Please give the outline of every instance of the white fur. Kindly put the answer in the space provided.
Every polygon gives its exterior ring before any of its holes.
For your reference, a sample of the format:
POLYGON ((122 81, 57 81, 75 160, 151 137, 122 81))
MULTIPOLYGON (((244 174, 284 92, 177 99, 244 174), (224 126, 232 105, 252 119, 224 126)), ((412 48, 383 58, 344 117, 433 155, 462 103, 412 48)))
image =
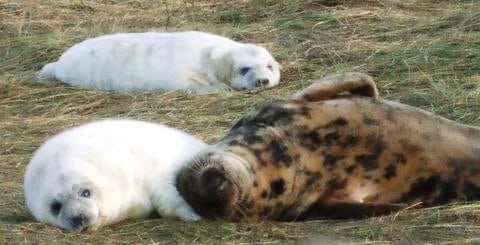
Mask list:
POLYGON ((163 217, 177 217, 186 221, 194 221, 200 218, 178 193, 175 184, 177 171, 195 154, 206 147, 205 143, 191 135, 178 130, 161 125, 147 122, 128 120, 105 120, 90 123, 65 131, 53 137, 38 149, 26 169, 24 184, 27 206, 37 220, 69 230, 95 229, 124 219, 145 217, 156 211, 163 217), (83 215, 89 219, 77 228, 72 222, 72 218, 83 215), (62 206, 57 216, 52 211, 53 201, 61 202, 62 206), (88 198, 79 196, 85 189, 89 189, 92 195, 88 198))
POLYGON ((259 86, 259 80, 268 79, 268 83, 261 86, 269 88, 278 84, 280 76, 278 63, 265 48, 257 45, 240 43, 227 38, 202 32, 177 32, 175 33, 127 33, 102 36, 86 40, 73 46, 64 53, 57 62, 47 64, 38 75, 38 79, 56 79, 72 85, 87 88, 122 91, 143 90, 174 90, 215 91, 229 89, 229 85, 235 89, 252 89, 259 86), (243 76, 240 71, 244 66, 251 69, 243 76))

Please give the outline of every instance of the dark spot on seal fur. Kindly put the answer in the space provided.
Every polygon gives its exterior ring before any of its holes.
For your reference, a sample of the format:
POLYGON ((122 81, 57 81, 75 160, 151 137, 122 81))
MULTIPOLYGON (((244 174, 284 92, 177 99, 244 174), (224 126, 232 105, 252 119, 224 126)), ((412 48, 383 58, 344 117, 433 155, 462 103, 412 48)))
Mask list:
POLYGON ((267 164, 267 162, 261 157, 261 153, 265 151, 262 150, 253 148, 253 147, 245 142, 240 142, 240 141, 236 139, 232 139, 234 140, 227 141, 229 146, 238 146, 243 147, 247 149, 254 154, 256 158, 259 162, 261 166, 266 166, 267 164))
POLYGON ((300 106, 295 108, 287 108, 283 107, 286 101, 275 101, 260 107, 257 111, 250 116, 249 120, 245 118, 242 123, 243 125, 250 124, 261 125, 265 126, 282 125, 291 123, 297 116, 302 116, 310 118, 310 109, 304 106, 300 106))
POLYGON ((324 126, 324 128, 339 127, 348 125, 348 121, 344 118, 342 117, 338 117, 338 118, 330 122, 324 126))
POLYGON ((347 135, 341 143, 341 146, 345 148, 354 146, 358 144, 359 140, 358 138, 352 135, 347 135))
POLYGON ((357 165, 352 165, 350 166, 349 166, 344 169, 346 173, 350 174, 354 173, 353 172, 357 167, 357 165))
POLYGON ((330 145, 337 144, 339 142, 340 136, 338 133, 339 132, 333 132, 325 135, 324 140, 326 144, 327 145, 332 146, 330 145))
POLYGON ((477 185, 469 181, 466 181, 463 188, 463 192, 467 200, 476 200, 480 199, 480 186, 477 185))
POLYGON ((345 158, 345 156, 344 155, 338 156, 333 155, 329 154, 325 154, 324 157, 324 164, 327 168, 331 168, 340 160, 345 158))
POLYGON ((360 164, 365 170, 365 171, 369 171, 378 168, 378 157, 380 157, 376 154, 363 154, 355 157, 356 162, 360 164))
POLYGON ((432 204, 445 204, 452 200, 457 198, 457 180, 451 179, 453 180, 447 181, 442 181, 439 183, 440 191, 437 197, 434 199, 432 204))
POLYGON ((388 180, 391 179, 391 178, 396 176, 396 166, 392 164, 390 164, 386 167, 385 172, 383 176, 388 180))
POLYGON ((381 121, 377 119, 369 118, 371 117, 364 116, 363 122, 368 125, 378 126, 381 125, 381 121))
POLYGON ((270 193, 269 198, 276 198, 284 193, 286 189, 285 184, 285 182, 283 178, 278 178, 270 183, 271 192, 270 193))
POLYGON ((283 163, 284 167, 288 167, 290 166, 292 162, 292 158, 286 153, 285 147, 278 142, 279 141, 272 140, 268 145, 266 150, 270 152, 271 152, 272 158, 272 162, 277 166, 279 166, 279 163, 283 163))
POLYGON ((268 194, 267 191, 266 192, 265 190, 261 192, 261 196, 262 198, 266 198, 268 194))
POLYGON ((266 126, 283 125, 291 123, 296 117, 301 116, 311 118, 310 111, 308 107, 301 105, 296 106, 298 107, 285 108, 286 101, 280 100, 276 100, 263 105, 251 112, 241 119, 239 120, 231 127, 230 132, 232 132, 240 128, 247 126, 265 127, 266 126))
POLYGON ((301 174, 302 173, 305 175, 310 176, 315 174, 317 172, 313 172, 307 169, 305 170, 301 170, 301 174))
POLYGON ((309 177, 308 177, 306 182, 305 187, 304 189, 306 190, 315 183, 318 183, 322 176, 320 172, 310 172, 309 177))
POLYGON ((424 198, 430 196, 437 188, 442 178, 438 175, 433 175, 431 176, 419 178, 416 182, 411 185, 409 191, 402 194, 400 198, 400 202, 407 202, 412 201, 419 197, 424 198))
POLYGON ((372 152, 373 154, 377 154, 377 155, 381 154, 386 147, 386 143, 383 140, 383 136, 381 135, 377 135, 371 134, 366 137, 365 143, 368 149, 369 148, 372 152))
POLYGON ((346 179, 340 180, 336 179, 338 178, 333 178, 327 182, 327 187, 329 191, 331 191, 344 188, 346 185, 347 181, 346 179))
POLYGON ((300 133, 298 136, 300 146, 304 147, 312 151, 315 151, 323 142, 322 140, 316 131, 310 131, 312 132, 300 133))

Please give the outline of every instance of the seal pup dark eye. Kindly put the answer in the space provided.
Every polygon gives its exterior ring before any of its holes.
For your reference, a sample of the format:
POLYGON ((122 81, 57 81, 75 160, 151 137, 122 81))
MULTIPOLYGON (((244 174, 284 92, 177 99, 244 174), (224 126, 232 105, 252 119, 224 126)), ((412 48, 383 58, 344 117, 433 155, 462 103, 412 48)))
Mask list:
POLYGON ((91 196, 91 191, 89 189, 85 189, 80 192, 80 197, 82 197, 87 198, 91 196))
POLYGON ((58 215, 62 207, 62 203, 58 201, 53 201, 51 204, 50 208, 52 213, 52 214, 57 215, 58 215))
POLYGON ((240 72, 241 75, 245 75, 249 72, 250 68, 251 67, 242 67, 239 72, 240 72))
POLYGON ((268 66, 267 64, 267 68, 271 70, 272 71, 273 71, 273 67, 270 63, 268 66))

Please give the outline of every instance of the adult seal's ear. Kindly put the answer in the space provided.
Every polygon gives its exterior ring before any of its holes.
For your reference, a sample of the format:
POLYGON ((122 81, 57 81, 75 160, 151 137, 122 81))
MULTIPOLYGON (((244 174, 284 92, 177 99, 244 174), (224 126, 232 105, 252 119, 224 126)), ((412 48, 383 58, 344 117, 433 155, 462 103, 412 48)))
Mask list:
POLYGON ((315 80, 313 84, 293 96, 292 99, 302 101, 307 101, 309 102, 325 100, 348 96, 357 96, 355 95, 378 98, 378 91, 372 78, 366 74, 354 72, 347 72, 349 73, 344 73, 327 76, 321 79, 315 80))

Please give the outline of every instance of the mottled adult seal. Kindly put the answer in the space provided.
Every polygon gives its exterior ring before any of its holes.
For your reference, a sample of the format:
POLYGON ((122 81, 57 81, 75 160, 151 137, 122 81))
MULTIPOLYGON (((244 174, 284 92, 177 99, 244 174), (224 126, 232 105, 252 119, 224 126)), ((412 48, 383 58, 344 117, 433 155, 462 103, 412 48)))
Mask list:
POLYGON ((266 103, 239 120, 222 140, 199 153, 177 176, 177 186, 181 194, 197 213, 203 216, 256 222, 267 219, 280 220, 296 220, 325 217, 336 218, 355 218, 374 215, 387 214, 418 202, 424 207, 443 204, 458 200, 480 200, 480 128, 463 125, 410 106, 378 98, 378 93, 372 78, 362 73, 346 73, 323 78, 289 99, 266 103))

